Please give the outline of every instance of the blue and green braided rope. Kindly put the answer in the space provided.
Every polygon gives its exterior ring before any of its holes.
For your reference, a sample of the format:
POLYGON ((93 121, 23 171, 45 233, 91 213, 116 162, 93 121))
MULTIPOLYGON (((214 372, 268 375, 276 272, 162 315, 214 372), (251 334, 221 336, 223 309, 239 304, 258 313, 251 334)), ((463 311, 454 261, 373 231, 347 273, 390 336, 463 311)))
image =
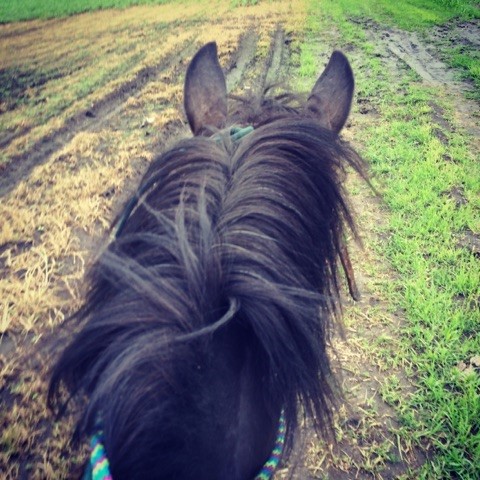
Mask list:
POLYGON ((286 425, 285 416, 283 411, 280 418, 278 432, 274 448, 270 457, 264 465, 260 473, 256 476, 254 480, 268 480, 272 479, 275 472, 279 465, 284 448, 285 443, 286 431, 286 425))

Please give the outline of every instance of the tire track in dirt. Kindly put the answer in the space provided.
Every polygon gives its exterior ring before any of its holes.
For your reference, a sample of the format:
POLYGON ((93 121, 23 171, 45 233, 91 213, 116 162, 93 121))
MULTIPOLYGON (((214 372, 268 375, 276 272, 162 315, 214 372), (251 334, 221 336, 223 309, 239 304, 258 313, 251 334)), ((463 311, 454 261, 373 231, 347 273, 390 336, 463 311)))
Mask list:
POLYGON ((421 77, 426 83, 434 85, 453 84, 454 78, 452 73, 445 64, 433 56, 421 42, 416 32, 406 32, 391 28, 390 32, 383 32, 382 37, 388 50, 405 63, 421 77))
MULTIPOLYGON (((174 53, 156 65, 143 67, 134 78, 124 83, 100 100, 90 108, 84 109, 68 119, 62 127, 41 138, 26 151, 20 155, 14 156, 7 165, 0 179, 0 197, 7 194, 38 165, 42 164, 52 155, 73 139, 75 135, 81 131, 97 131, 105 127, 118 116, 119 112, 125 107, 125 103, 129 98, 134 97, 149 83, 156 80, 164 72, 172 68, 176 70, 175 74, 180 76, 184 60, 192 56, 198 45, 194 40, 186 42, 174 53)), ((253 69, 258 71, 258 66, 253 58, 259 35, 253 31, 249 31, 243 37, 237 50, 232 56, 234 60, 226 73, 227 86, 229 91, 235 90, 244 78, 247 71, 253 69)), ((284 34, 282 30, 277 28, 266 63, 261 68, 261 77, 255 89, 259 93, 263 91, 267 81, 276 81, 280 71, 282 58, 284 34)), ((177 133, 179 129, 175 129, 168 134, 177 133)), ((15 135, 2 143, 13 140, 15 135)))
MULTIPOLYGON (((438 39, 449 35, 443 30, 433 29, 422 38, 415 32, 408 32, 395 28, 382 26, 372 20, 351 20, 362 26, 368 38, 376 47, 386 66, 387 71, 395 72, 399 71, 399 62, 404 64, 419 75, 423 83, 429 86, 445 89, 449 96, 453 99, 457 113, 457 121, 470 134, 477 138, 477 145, 480 137, 480 124, 478 120, 478 103, 465 97, 465 94, 473 89, 468 82, 456 79, 454 71, 441 60, 438 51, 438 39)), ((451 35, 456 38, 456 42, 480 45, 479 41, 470 31, 473 25, 465 24, 470 28, 451 28, 451 35)), ((444 126, 449 122, 438 113, 442 108, 433 103, 434 115, 444 126)), ((480 31, 477 24, 476 32, 480 31)))
MULTIPOLYGON (((245 60, 242 64, 242 74, 238 76, 234 71, 233 81, 229 79, 229 73, 227 73, 227 86, 230 86, 229 92, 250 98, 258 99, 262 97, 266 90, 277 85, 282 83, 287 77, 288 61, 290 54, 288 47, 289 41, 282 26, 278 23, 269 39, 268 52, 262 53, 258 48, 256 53, 251 37, 246 44, 244 54, 245 60)), ((258 33, 252 33, 250 36, 254 37, 255 44, 259 41, 259 37, 258 33)))
POLYGON ((288 43, 286 39, 285 31, 278 25, 272 42, 272 51, 268 70, 265 79, 264 87, 268 87, 277 83, 281 83, 284 79, 286 75, 286 71, 282 67, 287 64, 286 60, 289 56, 286 48, 285 47, 288 43))
MULTIPOLYGON (((25 28, 22 21, 18 22, 13 22, 3 27, 3 31, 0 35, 0 39, 16 37, 22 37, 33 32, 42 31, 45 27, 42 21, 36 20, 32 20, 33 26, 25 28)), ((56 18, 48 20, 49 24, 49 28, 55 27, 67 21, 68 17, 62 18, 56 18)))
POLYGON ((246 32, 241 36, 239 47, 232 57, 226 76, 227 91, 230 93, 237 88, 244 77, 247 69, 253 61, 254 54, 258 39, 258 33, 252 30, 246 32))
POLYGON ((278 24, 271 39, 270 48, 260 75, 256 90, 258 95, 262 95, 266 89, 273 86, 281 81, 282 75, 286 72, 282 72, 282 59, 284 59, 287 54, 284 50, 285 40, 285 33, 283 28, 278 24))
MULTIPOLYGON (((424 82, 435 86, 446 84, 452 85, 455 81, 452 73, 444 63, 439 59, 424 45, 416 32, 409 32, 391 27, 387 28, 372 20, 363 20, 351 19, 351 21, 361 26, 368 38, 382 53, 383 58, 389 59, 393 61, 392 55, 407 65, 421 77, 424 82)), ((464 90, 467 86, 459 84, 458 89, 464 90)))
POLYGON ((126 101, 148 83, 157 79, 159 75, 178 64, 185 57, 194 52, 196 46, 195 42, 187 41, 181 45, 179 49, 163 59, 159 64, 142 68, 133 79, 122 84, 112 92, 108 94, 89 109, 84 109, 68 119, 62 127, 43 137, 34 144, 25 152, 12 158, 2 175, 0 179, 0 198, 11 191, 23 178, 27 177, 33 168, 43 163, 53 154, 62 148, 80 131, 95 131, 105 126, 123 108, 126 101))

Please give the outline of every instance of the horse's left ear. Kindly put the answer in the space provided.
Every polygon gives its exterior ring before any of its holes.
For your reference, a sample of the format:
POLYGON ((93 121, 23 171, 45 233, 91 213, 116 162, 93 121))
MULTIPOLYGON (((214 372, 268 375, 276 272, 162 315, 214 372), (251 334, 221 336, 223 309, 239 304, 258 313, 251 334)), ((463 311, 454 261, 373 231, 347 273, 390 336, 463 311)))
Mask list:
POLYGON ((196 54, 191 61, 187 69, 184 91, 184 104, 187 117, 192 131, 194 135, 198 135, 211 133, 211 128, 216 129, 220 129, 224 127, 226 123, 227 113, 227 95, 225 78, 218 60, 216 43, 212 42, 202 47, 196 54))
POLYGON ((352 70, 348 61, 344 54, 339 51, 334 51, 324 71, 318 79, 314 86, 307 103, 307 108, 314 114, 324 127, 328 128, 336 133, 340 132, 346 121, 349 113, 353 96, 354 84, 354 79, 352 70))

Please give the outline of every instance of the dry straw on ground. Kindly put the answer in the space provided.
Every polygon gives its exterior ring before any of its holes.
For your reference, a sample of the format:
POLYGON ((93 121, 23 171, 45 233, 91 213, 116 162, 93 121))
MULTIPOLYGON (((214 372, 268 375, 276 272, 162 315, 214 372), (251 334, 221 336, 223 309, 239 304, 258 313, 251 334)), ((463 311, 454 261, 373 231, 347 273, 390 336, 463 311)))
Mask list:
POLYGON ((0 221, 0 365, 2 405, 0 412, 0 470, 6 478, 56 479, 70 477, 73 466, 84 458, 68 446, 70 427, 68 420, 56 424, 45 407, 45 380, 49 359, 29 356, 46 338, 62 333, 55 328, 81 304, 84 289, 82 279, 87 267, 104 243, 105 232, 128 193, 134 189, 140 175, 157 150, 183 129, 182 84, 186 65, 196 48, 208 41, 217 40, 222 66, 230 68, 245 32, 252 32, 262 40, 253 56, 265 56, 278 24, 290 31, 303 21, 306 12, 298 2, 282 1, 233 10, 227 2, 188 2, 174 6, 136 7, 124 10, 89 13, 59 20, 35 21, 0 26, 0 66, 6 71, 15 71, 18 78, 28 78, 29 87, 24 89, 22 83, 11 85, 11 97, 1 102, 2 122, 0 136, 4 181, 1 185, 0 221))

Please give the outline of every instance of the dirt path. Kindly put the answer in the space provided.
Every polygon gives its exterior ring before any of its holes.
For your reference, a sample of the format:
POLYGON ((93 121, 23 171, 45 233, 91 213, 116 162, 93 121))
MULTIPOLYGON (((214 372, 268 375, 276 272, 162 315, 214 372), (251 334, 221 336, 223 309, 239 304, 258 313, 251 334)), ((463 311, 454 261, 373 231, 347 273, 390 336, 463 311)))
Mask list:
MULTIPOLYGON (((230 93, 259 94, 267 85, 288 79, 296 25, 302 21, 302 11, 294 14, 288 1, 271 6, 222 13, 214 25, 201 19, 201 12, 194 12, 187 34, 163 55, 155 56, 125 81, 119 81, 104 95, 79 105, 67 119, 30 142, 28 137, 34 126, 2 133, 0 143, 5 150, 25 137, 23 151, 11 157, 0 178, 3 224, 0 239, 0 271, 2 299, 0 355, 2 407, 0 421, 3 430, 0 469, 9 478, 70 478, 73 465, 82 460, 74 458, 65 443, 70 427, 67 422, 54 426, 44 404, 46 360, 35 361, 25 369, 25 354, 81 303, 83 292, 82 282, 85 266, 100 247, 105 230, 155 154, 175 138, 187 133, 182 111, 182 80, 187 62, 198 46, 216 35, 230 93)), ((398 425, 393 411, 382 398, 382 389, 387 375, 378 359, 368 358, 364 344, 383 338, 393 355, 396 347, 395 338, 403 321, 401 312, 391 312, 387 300, 379 293, 378 280, 386 281, 393 274, 376 252, 375 245, 381 241, 374 227, 382 222, 385 212, 381 202, 358 179, 351 179, 349 187, 364 237, 364 250, 354 249, 354 263, 363 299, 357 305, 345 297, 345 330, 349 341, 335 338, 334 346, 338 360, 335 364, 348 403, 341 408, 337 421, 342 437, 336 446, 318 442, 306 427, 304 442, 299 444, 306 461, 294 471, 296 479, 396 478, 406 476, 425 460, 423 452, 408 445, 400 445, 395 434, 398 425)), ((435 54, 435 43, 453 35, 471 42, 479 40, 460 25, 449 33, 438 31, 428 40, 392 29, 384 29, 374 23, 366 25, 388 70, 401 72, 405 68, 414 69, 427 84, 447 86, 458 103, 459 123, 472 132, 479 132, 475 104, 464 99, 461 93, 465 87, 455 79, 435 54)), ((345 136, 354 142, 358 124, 380 121, 378 114, 366 98, 359 98, 345 136)), ((0 40, 38 33, 42 26, 26 24, 24 28, 0 27, 0 40)), ((453 128, 438 105, 432 120, 442 128, 453 128)), ((399 369, 394 373, 407 391, 410 387, 399 369)), ((150 36, 149 26, 134 31, 142 38, 150 36)), ((49 28, 69 26, 66 20, 50 22, 49 28)), ((323 57, 337 45, 318 46, 323 57)), ((174 38, 183 30, 180 24, 175 27, 174 38)), ((145 18, 150 18, 146 11, 138 9, 145 18)), ((355 63, 356 52, 350 51, 355 63)), ((117 28, 123 24, 118 17, 117 28)))
MULTIPOLYGON (((370 20, 364 24, 370 40, 377 46, 377 50, 384 60, 385 66, 390 71, 396 71, 406 65, 420 77, 425 85, 444 88, 454 101, 458 115, 457 120, 466 131, 478 139, 480 135, 480 123, 478 117, 478 105, 476 101, 466 99, 465 93, 472 90, 472 86, 467 82, 459 80, 456 72, 442 61, 441 57, 440 48, 446 44, 451 46, 466 44, 480 49, 480 28, 477 22, 464 22, 440 29, 436 28, 423 35, 415 32, 408 32, 393 28, 383 27, 370 20)), ((437 110, 435 118, 448 128, 448 122, 441 118, 441 113, 437 110)))

